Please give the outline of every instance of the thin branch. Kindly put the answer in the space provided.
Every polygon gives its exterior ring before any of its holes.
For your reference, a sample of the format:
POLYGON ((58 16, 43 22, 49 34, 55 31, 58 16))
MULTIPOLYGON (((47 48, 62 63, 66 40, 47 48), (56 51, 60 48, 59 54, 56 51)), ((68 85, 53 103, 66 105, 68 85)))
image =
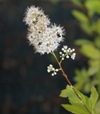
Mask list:
POLYGON ((65 78, 70 86, 72 86, 72 88, 74 92, 77 96, 81 102, 82 104, 89 113, 89 114, 93 114, 88 108, 82 100, 82 98, 80 97, 75 89, 68 78, 67 74, 65 73, 59 61, 54 52, 52 52, 52 54, 56 60, 61 70, 62 74, 65 78))

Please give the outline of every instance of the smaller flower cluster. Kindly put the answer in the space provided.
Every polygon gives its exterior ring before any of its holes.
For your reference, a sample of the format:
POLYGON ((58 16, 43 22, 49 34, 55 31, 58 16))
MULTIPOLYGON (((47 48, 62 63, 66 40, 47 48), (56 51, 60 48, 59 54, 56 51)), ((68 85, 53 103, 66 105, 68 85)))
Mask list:
POLYGON ((76 56, 76 55, 75 51, 74 53, 75 49, 68 48, 67 46, 63 46, 62 51, 58 54, 60 54, 61 60, 64 60, 65 57, 68 58, 71 56, 72 59, 74 60, 76 56))
POLYGON ((53 76, 57 74, 57 72, 61 69, 55 69, 51 63, 47 68, 47 72, 49 73, 52 72, 51 76, 52 75, 53 76))

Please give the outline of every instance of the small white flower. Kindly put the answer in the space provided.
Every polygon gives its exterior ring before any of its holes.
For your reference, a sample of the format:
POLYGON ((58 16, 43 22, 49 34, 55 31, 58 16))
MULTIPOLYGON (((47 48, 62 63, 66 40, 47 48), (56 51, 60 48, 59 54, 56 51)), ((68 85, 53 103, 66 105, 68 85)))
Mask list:
POLYGON ((60 70, 58 69, 54 70, 57 72, 60 70))
POLYGON ((54 73, 50 74, 53 76, 54 76, 54 73))
POLYGON ((71 48, 69 48, 68 47, 67 52, 70 52, 71 50, 71 48))
POLYGON ((64 58, 60 58, 63 60, 64 60, 64 58))
POLYGON ((67 46, 64 46, 64 49, 67 49, 67 46))
POLYGON ((69 58, 68 54, 66 57, 67 58, 69 58))
POLYGON ((62 54, 62 52, 59 52, 59 54, 62 54))
POLYGON ((50 73, 50 70, 48 69, 47 68, 47 72, 50 73))
POLYGON ((53 67, 53 65, 51 64, 48 66, 53 67))
POLYGON ((76 51, 74 50, 76 49, 72 49, 72 52, 76 51))
POLYGON ((72 59, 74 60, 76 56, 76 53, 73 53, 71 56, 72 59))
POLYGON ((64 51, 64 48, 62 48, 62 51, 64 51))
POLYGON ((62 54, 63 58, 65 54, 62 54))
POLYGON ((54 72, 54 76, 55 75, 58 73, 54 72))

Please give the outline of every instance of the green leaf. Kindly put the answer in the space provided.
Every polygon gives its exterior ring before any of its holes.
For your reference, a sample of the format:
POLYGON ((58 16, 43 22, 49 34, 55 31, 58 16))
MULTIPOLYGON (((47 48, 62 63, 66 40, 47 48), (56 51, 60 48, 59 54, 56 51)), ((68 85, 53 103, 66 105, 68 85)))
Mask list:
POLYGON ((94 24, 93 22, 92 29, 92 30, 96 32, 96 33, 100 35, 100 19, 98 19, 94 24))
POLYGON ((97 102, 95 107, 98 114, 100 114, 100 100, 99 98, 98 102, 97 102))
POLYGON ((91 10, 95 12, 100 14, 100 0, 87 0, 85 3, 86 8, 89 10, 91 10))
POLYGON ((85 108, 81 105, 74 105, 62 104, 63 107, 67 110, 75 114, 89 114, 85 108))
POLYGON ((80 23, 81 28, 85 31, 83 32, 85 32, 90 35, 92 34, 92 29, 90 25, 85 23, 80 23))
MULTIPOLYGON (((60 97, 67 98, 68 97, 70 103, 73 104, 80 104, 81 106, 81 102, 75 93, 72 86, 67 85, 66 89, 62 90, 60 96, 60 97)), ((87 97, 85 96, 77 90, 74 88, 78 94, 80 96, 81 96, 82 99, 85 104, 87 101, 87 97)))
POLYGON ((73 102, 74 100, 74 103, 80 102, 78 98, 75 94, 71 86, 67 85, 66 89, 62 90, 60 96, 61 97, 65 98, 69 97, 70 103, 72 101, 73 102))
POLYGON ((89 104, 91 105, 91 110, 94 110, 96 103, 98 99, 98 95, 99 96, 94 86, 93 88, 92 86, 91 93, 89 100, 89 104))
POLYGON ((73 10, 72 13, 75 17, 76 19, 82 23, 89 23, 89 21, 86 15, 83 13, 77 10, 73 10))
POLYGON ((77 90, 82 90, 83 88, 83 86, 84 88, 86 84, 85 83, 88 79, 88 75, 86 69, 85 70, 84 68, 80 70, 76 69, 75 72, 76 75, 74 79, 76 81, 75 88, 79 89, 77 90))
POLYGON ((100 63, 99 62, 100 60, 90 60, 89 62, 90 68, 89 66, 88 73, 89 75, 93 75, 97 73, 100 69, 100 63))
POLYGON ((90 86, 89 79, 89 75, 86 69, 84 68, 80 69, 82 70, 77 70, 79 69, 75 70, 75 73, 76 75, 74 79, 76 82, 75 86, 74 84, 75 88, 77 88, 78 90, 82 90, 86 92, 89 92, 90 88, 89 84, 90 86))
POLYGON ((81 50, 80 48, 81 53, 88 57, 92 59, 100 59, 100 50, 99 50, 92 45, 88 44, 90 45, 87 44, 86 45, 82 45, 81 50))
POLYGON ((97 114, 94 108, 95 108, 95 104, 96 104, 98 98, 98 94, 95 88, 93 87, 92 86, 90 98, 88 98, 88 97, 84 95, 80 92, 73 87, 68 85, 67 85, 66 89, 62 90, 60 96, 64 98, 68 98, 70 103, 71 104, 62 104, 63 107, 67 110, 75 114, 90 114, 89 111, 94 114, 97 114), (83 104, 84 102, 85 106, 83 104), (74 90, 72 89, 74 88, 74 90), (77 92, 77 96, 76 94, 77 92), (80 99, 81 97, 81 101, 80 99), (94 97, 94 101, 93 99, 94 97), (86 108, 87 106, 87 110, 86 108))
MULTIPOLYGON (((96 37, 94 41, 95 46, 100 49, 100 37, 96 37)), ((99 28, 99 30, 100 30, 100 29, 99 28)))
POLYGON ((75 44, 78 45, 90 44, 94 44, 92 42, 86 39, 79 39, 75 41, 75 44))

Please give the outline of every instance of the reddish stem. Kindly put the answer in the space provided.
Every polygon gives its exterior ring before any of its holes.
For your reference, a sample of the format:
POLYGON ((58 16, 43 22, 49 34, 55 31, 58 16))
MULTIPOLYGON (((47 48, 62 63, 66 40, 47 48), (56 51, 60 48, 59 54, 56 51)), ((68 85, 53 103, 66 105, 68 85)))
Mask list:
POLYGON ((70 86, 72 86, 72 88, 74 92, 77 96, 87 111, 91 114, 93 114, 88 108, 82 100, 82 98, 80 97, 75 89, 68 78, 67 74, 65 73, 59 61, 54 52, 52 53, 58 64, 61 70, 62 74, 65 78, 70 86))

